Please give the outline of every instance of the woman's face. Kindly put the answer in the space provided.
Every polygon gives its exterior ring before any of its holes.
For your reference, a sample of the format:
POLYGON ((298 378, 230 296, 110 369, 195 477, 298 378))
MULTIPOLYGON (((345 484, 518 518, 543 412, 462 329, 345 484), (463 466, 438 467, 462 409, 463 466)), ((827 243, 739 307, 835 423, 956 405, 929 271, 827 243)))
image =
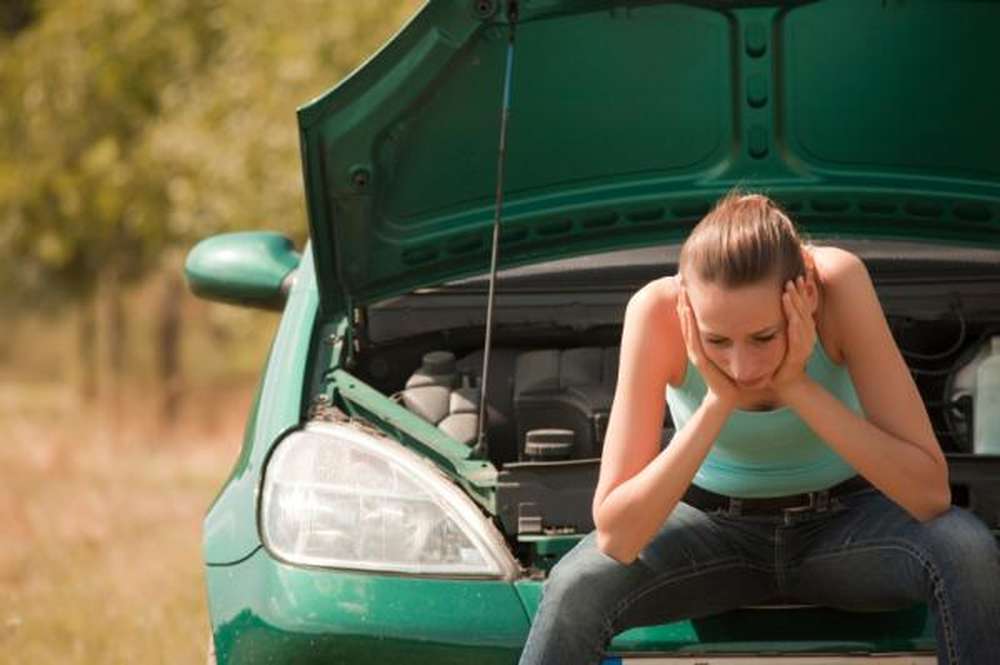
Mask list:
POLYGON ((764 389, 784 359, 787 344, 786 329, 787 322, 781 305, 780 290, 777 280, 769 279, 753 285, 730 289, 685 278, 689 301, 697 322, 699 336, 706 356, 744 390, 764 389))

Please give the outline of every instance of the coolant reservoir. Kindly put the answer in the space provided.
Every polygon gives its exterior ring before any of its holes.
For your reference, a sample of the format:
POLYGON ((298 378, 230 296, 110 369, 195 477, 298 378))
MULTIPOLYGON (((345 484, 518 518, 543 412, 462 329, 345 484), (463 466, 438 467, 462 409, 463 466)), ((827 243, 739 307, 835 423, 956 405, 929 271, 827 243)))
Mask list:
POLYGON ((974 441, 973 446, 975 454, 1000 454, 1000 335, 991 337, 991 353, 978 366, 976 376, 976 386, 973 416, 974 422, 974 441))
POLYGON ((446 350, 426 352, 422 357, 421 367, 407 380, 405 389, 402 393, 403 402, 406 407, 432 424, 437 424, 448 415, 452 389, 456 386, 456 361, 453 353, 446 350))

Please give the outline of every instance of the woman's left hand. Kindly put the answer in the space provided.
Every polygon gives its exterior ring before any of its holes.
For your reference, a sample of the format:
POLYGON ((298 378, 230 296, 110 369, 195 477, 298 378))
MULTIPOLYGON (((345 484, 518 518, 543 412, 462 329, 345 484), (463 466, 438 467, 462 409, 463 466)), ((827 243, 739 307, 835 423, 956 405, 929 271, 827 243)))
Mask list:
POLYGON ((784 360, 772 376, 771 385, 780 397, 786 394, 808 378, 805 372, 806 364, 812 352, 817 337, 814 321, 805 298, 805 277, 801 276, 794 281, 786 282, 782 295, 782 304, 787 324, 786 328, 787 346, 784 360))

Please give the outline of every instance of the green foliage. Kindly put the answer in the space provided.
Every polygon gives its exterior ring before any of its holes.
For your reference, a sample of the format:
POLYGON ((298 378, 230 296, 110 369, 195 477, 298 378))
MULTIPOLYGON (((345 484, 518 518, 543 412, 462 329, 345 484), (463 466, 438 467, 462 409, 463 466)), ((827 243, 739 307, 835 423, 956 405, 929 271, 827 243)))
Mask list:
POLYGON ((101 275, 134 280, 156 265, 163 251, 223 230, 265 228, 283 231, 302 241, 306 232, 295 108, 334 84, 391 35, 418 6, 416 0, 367 0, 361 3, 297 0, 284 3, 261 3, 248 0, 54 0, 44 3, 20 2, 24 13, 15 16, 18 32, 0 47, 0 299, 38 302, 42 293, 52 302, 89 297, 101 275))
POLYGON ((39 292, 88 297, 101 273, 133 278, 149 267, 171 236, 158 211, 165 199, 164 185, 143 166, 146 128, 161 112, 160 91, 175 78, 195 75, 210 62, 219 31, 208 22, 209 3, 199 0, 143 0, 99 3, 69 0, 47 6, 36 24, 6 46, 0 76, 3 140, 0 162, 0 211, 4 225, 0 251, 11 257, 4 275, 17 291, 33 296, 39 292))

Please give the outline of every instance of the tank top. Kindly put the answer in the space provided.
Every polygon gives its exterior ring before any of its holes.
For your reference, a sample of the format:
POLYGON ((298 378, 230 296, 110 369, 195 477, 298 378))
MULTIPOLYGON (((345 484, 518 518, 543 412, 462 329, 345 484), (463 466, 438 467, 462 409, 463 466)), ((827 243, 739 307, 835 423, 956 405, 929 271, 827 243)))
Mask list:
MULTIPOLYGON (((693 480, 698 487, 727 496, 747 498, 780 496, 824 489, 855 475, 856 471, 831 448, 788 406, 766 411, 733 410, 693 480)), ((847 368, 834 364, 818 339, 806 364, 806 373, 857 414, 864 414, 847 368)), ((675 428, 679 431, 699 406, 707 390, 703 377, 688 359, 683 385, 677 388, 667 385, 666 398, 675 428)))

